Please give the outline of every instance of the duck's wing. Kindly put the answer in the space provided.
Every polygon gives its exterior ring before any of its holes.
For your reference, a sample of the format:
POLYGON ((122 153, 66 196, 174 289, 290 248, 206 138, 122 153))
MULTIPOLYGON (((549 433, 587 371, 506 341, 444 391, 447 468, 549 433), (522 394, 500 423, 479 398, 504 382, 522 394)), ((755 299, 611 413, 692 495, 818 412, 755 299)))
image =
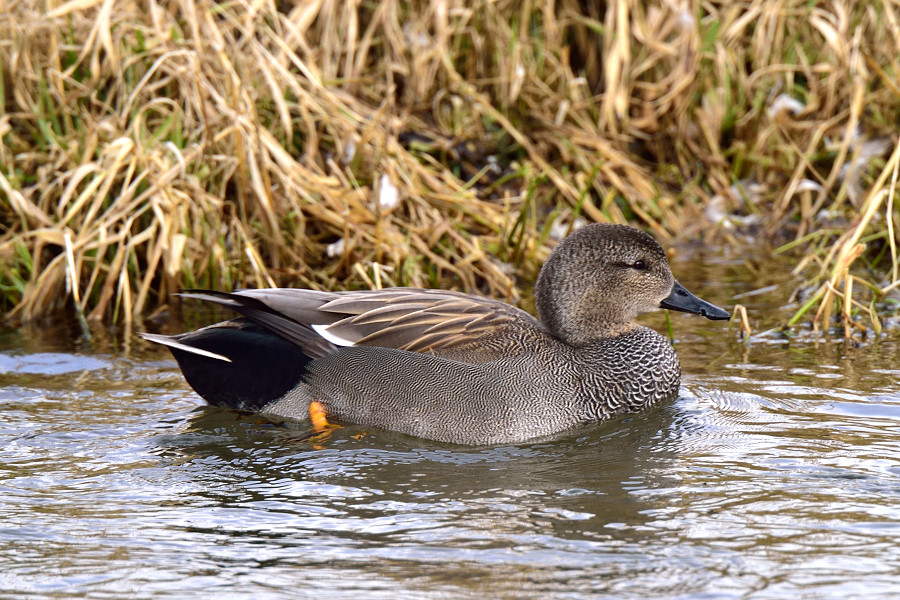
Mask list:
MULTIPOLYGON (((187 298, 199 299, 226 307, 240 314, 257 324, 300 347, 309 358, 317 358, 333 352, 338 346, 317 333, 310 324, 297 319, 270 306, 263 300, 241 292, 230 293, 196 289, 182 290, 178 295, 187 298)), ((305 303, 314 306, 316 301, 314 297, 300 299, 299 305, 305 303)), ((317 292, 303 289, 316 295, 317 292)))
POLYGON ((467 349, 479 349, 478 354, 486 359, 490 349, 505 351, 504 340, 508 340, 510 345, 527 338, 542 329, 534 317, 519 309, 495 300, 456 292, 399 288, 342 294, 320 307, 319 311, 334 315, 338 319, 326 327, 315 327, 321 334, 326 335, 334 342, 345 341, 347 345, 379 346, 440 355, 465 353, 467 349))
POLYGON ((319 335, 323 342, 335 346, 378 346, 453 357, 473 362, 492 359, 505 353, 519 342, 523 342, 543 331, 539 322, 526 312, 498 301, 456 292, 407 288, 393 288, 383 290, 340 292, 324 292, 296 289, 243 290, 229 294, 194 290, 186 291, 183 295, 211 301, 230 308, 276 333, 303 346, 308 345, 310 329, 319 335))

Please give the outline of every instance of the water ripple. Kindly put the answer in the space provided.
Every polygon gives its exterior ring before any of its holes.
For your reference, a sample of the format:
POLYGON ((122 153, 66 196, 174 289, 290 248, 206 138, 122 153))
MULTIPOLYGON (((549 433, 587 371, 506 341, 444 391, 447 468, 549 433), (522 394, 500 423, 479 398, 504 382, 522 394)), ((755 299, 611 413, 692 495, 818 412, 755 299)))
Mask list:
POLYGON ((818 364, 804 351, 785 350, 791 361, 766 363, 733 356, 710 373, 690 362, 691 352, 680 349, 687 373, 679 400, 655 410, 539 442, 488 448, 458 448, 365 428, 345 427, 322 441, 230 411, 203 408, 169 362, 98 357, 85 378, 82 357, 65 358, 60 369, 6 355, 0 388, 0 589, 21 597, 162 598, 224 596, 230 598, 292 598, 301 595, 335 598, 669 598, 896 597, 900 592, 900 466, 900 382, 888 358, 818 364))

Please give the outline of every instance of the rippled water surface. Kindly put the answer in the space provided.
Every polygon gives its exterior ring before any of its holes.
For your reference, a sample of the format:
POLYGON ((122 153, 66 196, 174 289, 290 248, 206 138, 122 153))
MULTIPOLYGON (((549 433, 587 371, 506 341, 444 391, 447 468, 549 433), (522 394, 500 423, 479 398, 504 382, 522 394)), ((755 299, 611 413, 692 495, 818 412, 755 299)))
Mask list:
MULTIPOLYGON (((552 441, 486 448, 462 448, 349 426, 319 440, 228 411, 207 408, 186 385, 170 357, 135 340, 121 348, 77 345, 65 330, 9 331, 0 336, 0 591, 3 598, 441 598, 898 598, 900 594, 900 340, 896 327, 883 338, 857 347, 762 335, 745 347, 727 325, 675 314, 672 318, 685 373, 681 398, 652 412, 572 433, 552 441)), ((761 323, 778 320, 773 308, 784 300, 777 292, 741 299, 761 323)), ((690 286, 722 305, 761 284, 694 285, 690 286)), ((644 322, 663 330, 663 316, 649 315, 644 322)))

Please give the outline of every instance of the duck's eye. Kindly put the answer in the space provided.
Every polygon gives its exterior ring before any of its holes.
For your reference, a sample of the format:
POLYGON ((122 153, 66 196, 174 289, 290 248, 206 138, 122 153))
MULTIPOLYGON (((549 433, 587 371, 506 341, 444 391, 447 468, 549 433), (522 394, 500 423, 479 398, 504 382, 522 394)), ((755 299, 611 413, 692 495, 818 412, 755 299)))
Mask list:
POLYGON ((638 259, 629 266, 635 270, 644 271, 648 269, 646 262, 642 259, 638 259))

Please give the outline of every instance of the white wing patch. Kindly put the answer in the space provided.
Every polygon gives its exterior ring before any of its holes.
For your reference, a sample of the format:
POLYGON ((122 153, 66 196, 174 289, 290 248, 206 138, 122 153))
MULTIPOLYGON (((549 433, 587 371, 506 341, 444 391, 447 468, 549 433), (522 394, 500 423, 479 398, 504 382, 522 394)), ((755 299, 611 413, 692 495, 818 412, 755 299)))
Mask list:
POLYGON ((209 351, 183 344, 167 336, 143 333, 139 335, 143 338, 156 343, 188 352, 197 355, 205 356, 214 359, 230 363, 233 361, 226 356, 209 351))
POLYGON ((313 324, 309 326, 319 335, 326 340, 338 346, 355 346, 355 342, 340 337, 328 331, 328 325, 318 324, 313 324))

